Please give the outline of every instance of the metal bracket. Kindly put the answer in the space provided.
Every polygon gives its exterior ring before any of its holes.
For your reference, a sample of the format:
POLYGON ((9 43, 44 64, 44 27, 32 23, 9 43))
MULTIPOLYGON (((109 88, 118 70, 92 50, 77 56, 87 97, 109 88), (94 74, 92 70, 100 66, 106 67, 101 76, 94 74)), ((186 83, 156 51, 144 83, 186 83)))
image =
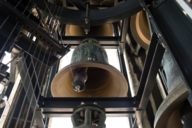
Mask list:
POLYGON ((97 105, 93 104, 89 105, 84 104, 82 105, 78 106, 80 107, 75 108, 73 112, 72 117, 71 117, 74 128, 92 128, 90 127, 99 128, 104 128, 106 127, 105 122, 106 119, 105 110, 97 105))

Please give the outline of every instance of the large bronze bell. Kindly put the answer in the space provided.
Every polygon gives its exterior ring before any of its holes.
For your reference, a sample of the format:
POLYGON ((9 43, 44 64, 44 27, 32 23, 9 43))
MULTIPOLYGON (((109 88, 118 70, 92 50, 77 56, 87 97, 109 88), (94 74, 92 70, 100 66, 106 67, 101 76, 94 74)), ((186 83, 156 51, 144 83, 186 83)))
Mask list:
POLYGON ((105 50, 100 46, 96 40, 92 39, 87 39, 83 41, 82 41, 78 47, 74 50, 71 61, 71 64, 65 67, 59 72, 57 73, 52 82, 51 87, 51 92, 53 97, 120 97, 127 96, 128 89, 128 85, 126 80, 122 74, 122 73, 112 66, 108 64, 108 59, 105 50))

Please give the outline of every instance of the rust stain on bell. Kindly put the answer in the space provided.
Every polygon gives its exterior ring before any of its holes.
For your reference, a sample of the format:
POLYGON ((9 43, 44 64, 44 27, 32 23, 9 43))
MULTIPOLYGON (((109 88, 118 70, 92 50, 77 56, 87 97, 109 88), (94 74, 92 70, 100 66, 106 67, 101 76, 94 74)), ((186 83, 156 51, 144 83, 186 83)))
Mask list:
POLYGON ((53 97, 122 97, 127 96, 128 88, 128 84, 122 73, 112 66, 108 64, 108 60, 107 55, 105 51, 99 44, 96 40, 92 39, 87 39, 83 41, 82 41, 79 46, 75 49, 73 54, 72 57, 71 64, 65 67, 59 72, 56 75, 53 80, 51 84, 51 92, 53 97))

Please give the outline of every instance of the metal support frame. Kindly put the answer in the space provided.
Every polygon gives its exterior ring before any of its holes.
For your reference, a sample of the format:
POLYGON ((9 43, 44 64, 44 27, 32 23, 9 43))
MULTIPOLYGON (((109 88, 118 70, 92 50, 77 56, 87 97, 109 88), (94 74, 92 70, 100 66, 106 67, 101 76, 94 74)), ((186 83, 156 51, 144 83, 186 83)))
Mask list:
POLYGON ((61 38, 60 39, 60 43, 64 45, 69 45, 71 47, 75 47, 79 45, 79 40, 84 40, 86 38, 92 38, 98 40, 100 45, 103 47, 108 48, 116 48, 120 45, 116 42, 120 42, 121 41, 121 37, 120 35, 110 36, 98 36, 90 35, 87 35, 83 36, 64 36, 61 38), (66 42, 70 42, 71 43, 66 43, 66 42))
MULTIPOLYGON (((120 41, 116 41, 117 45, 118 43, 118 47, 117 51, 118 49, 118 54, 120 63, 120 67, 122 72, 127 80, 127 77, 128 79, 127 75, 125 63, 123 53, 125 45, 123 44, 122 40, 125 40, 122 38, 126 37, 124 35, 126 34, 126 30, 127 26, 126 25, 128 24, 124 23, 128 20, 125 19, 123 24, 122 27, 123 28, 124 28, 122 32, 119 33, 119 25, 116 23, 113 24, 114 32, 115 36, 120 36, 121 38, 121 40, 120 41), (125 37, 122 37, 123 36, 125 37)), ((128 90, 130 90, 129 88, 128 90)))
MULTIPOLYGON (((70 97, 66 98, 40 97, 38 104, 42 109, 43 113, 47 115, 48 116, 60 115, 65 114, 71 114, 73 111, 72 107, 73 108, 80 105, 82 102, 86 104, 92 104, 96 103, 102 107, 106 109, 106 113, 109 114, 117 114, 121 113, 124 114, 133 113, 137 110, 138 111, 146 108, 148 100, 153 88, 156 75, 158 70, 164 53, 164 49, 158 38, 156 34, 153 34, 153 36, 152 41, 150 46, 145 64, 140 83, 139 91, 135 97, 124 97, 116 98, 118 97, 110 98, 103 98, 105 97, 99 98, 87 98, 83 97, 75 98, 70 97)), ((6 2, 0 1, 0 5, 4 7, 9 8, 8 9, 12 15, 16 16, 25 24, 29 24, 30 28, 36 29, 37 34, 41 35, 44 38, 57 48, 61 50, 62 49, 61 45, 56 44, 58 43, 58 42, 51 38, 45 31, 40 28, 36 26, 37 25, 28 19, 26 19, 24 15, 20 15, 19 12, 14 9, 8 4, 6 2)), ((116 43, 102 44, 105 45, 110 45, 118 46, 120 45, 120 41, 124 42, 125 37, 126 33, 126 29, 124 29, 119 37, 118 30, 116 30, 116 36, 114 37, 92 37, 102 41, 111 40, 116 41, 116 43)), ((85 38, 82 36, 75 36, 73 37, 69 36, 65 36, 62 41, 65 40, 77 40, 85 38)), ((124 54, 120 53, 120 58, 121 56, 123 60, 123 55, 124 54)), ((123 61, 121 60, 123 63, 122 67, 124 68, 125 66, 123 61)), ((125 25, 123 26, 126 26, 126 21, 125 19, 125 25)), ((71 44, 74 45, 79 45, 77 44, 71 44)))
MULTIPOLYGON (((150 47, 148 53, 141 79, 140 84, 139 90, 136 97, 132 97, 110 98, 87 98, 83 97, 79 98, 62 98, 42 97, 40 98, 39 103, 40 107, 43 109, 43 113, 49 116, 60 115, 65 114, 69 114, 73 113, 71 108, 73 108, 79 105, 83 102, 85 103, 92 104, 95 102, 106 109, 106 113, 134 113, 137 108, 142 109, 146 107, 148 99, 154 85, 149 83, 153 83, 155 79, 164 51, 164 49, 161 44, 158 44, 159 42, 158 38, 156 34, 153 34, 153 36, 150 47)), ((114 41, 116 43, 106 43, 100 44, 104 46, 108 45, 120 46, 117 42, 121 41, 122 36, 119 36, 117 29, 116 31, 116 36, 114 37, 92 37, 90 38, 95 38, 99 40, 105 41, 105 40, 109 41, 110 40, 114 41)), ((69 41, 81 40, 86 37, 82 36, 66 36, 62 38, 62 41, 71 40, 69 41)), ((71 46, 75 46, 80 44, 77 42, 73 42, 72 41, 71 46)), ((120 34, 125 34, 125 30, 120 34)))
POLYGON ((41 97, 39 103, 40 107, 43 109, 43 113, 49 116, 52 116, 66 114, 70 114, 73 112, 73 108, 77 107, 78 106, 82 103, 87 104, 92 104, 96 103, 100 106, 106 109, 106 113, 109 114, 122 114, 134 113, 137 107, 137 103, 135 98, 124 97, 118 98, 103 98, 105 97, 99 98, 85 98, 87 97, 75 98, 70 97, 68 98, 61 98, 45 97, 41 97))
POLYGON ((120 41, 120 36, 97 36, 88 35, 84 36, 64 36, 63 35, 62 40, 59 41, 66 41, 71 40, 69 41, 78 40, 82 40, 86 38, 93 38, 99 41, 120 41))
MULTIPOLYGON (((47 43, 45 44, 50 46, 48 47, 51 48, 52 52, 51 58, 49 61, 49 65, 53 64, 54 63, 60 59, 60 57, 61 57, 66 54, 69 50, 69 46, 67 43, 65 46, 61 44, 59 44, 59 41, 58 41, 53 38, 44 30, 43 30, 41 26, 35 22, 29 19, 28 18, 28 17, 19 11, 20 10, 16 8, 7 2, 5 1, 0 1, 0 5, 2 10, 5 9, 7 10, 6 15, 7 13, 8 17, 13 17, 17 19, 19 19, 19 24, 24 24, 27 30, 29 31, 36 36, 42 41, 42 40, 47 43)), ((21 38, 21 33, 18 32, 21 30, 18 30, 16 36, 14 36, 14 38, 11 43, 14 44, 16 39, 17 45, 17 46, 29 53, 30 54, 37 57, 37 55, 34 55, 33 52, 34 52, 32 48, 31 51, 26 51, 30 46, 29 43, 25 43, 33 40, 29 40, 27 36, 26 38, 24 34, 21 38)), ((41 57, 37 59, 39 59, 41 60, 43 56, 42 56, 43 54, 39 56, 41 57)), ((8 42, 5 42, 6 46, 7 45, 6 43, 8 42)), ((27 3, 31 4, 30 2, 27 3)), ((34 47, 36 47, 35 44, 34 47)), ((45 56, 48 57, 48 55, 45 56)), ((8 38, 7 41, 9 38, 8 36, 8 38)), ((4 53, 4 48, 3 51, 4 53)), ((48 51, 43 51, 46 52, 48 51)), ((36 43, 38 43, 37 41, 36 43)), ((12 46, 13 48, 13 45, 12 46)))
POLYGON ((24 24, 29 27, 30 30, 35 30, 36 34, 36 36, 38 36, 42 38, 47 41, 51 45, 57 49, 61 50, 63 49, 61 44, 60 46, 58 43, 58 41, 57 41, 53 38, 49 36, 49 34, 38 25, 33 21, 27 18, 26 17, 26 16, 22 14, 16 9, 11 5, 8 3, 4 1, 0 1, 0 3, 1 7, 2 7, 10 13, 8 14, 15 16, 24 24))
POLYGON ((147 55, 145 62, 144 67, 140 81, 140 84, 139 89, 137 95, 138 100, 140 101, 141 97, 142 97, 142 93, 145 87, 145 82, 146 84, 148 73, 149 75, 149 71, 151 64, 152 60, 154 55, 155 49, 158 43, 158 38, 156 34, 153 34, 149 49, 147 55))
POLYGON ((40 107, 43 109, 43 113, 48 115, 51 116, 61 114, 69 114, 73 113, 71 108, 73 108, 79 105, 83 102, 87 104, 92 104, 95 102, 101 106, 102 107, 106 108, 106 113, 134 113, 136 109, 137 110, 141 110, 145 108, 147 104, 148 100, 153 88, 153 84, 156 79, 155 80, 164 52, 164 48, 161 43, 160 44, 157 37, 154 33, 150 48, 149 49, 147 58, 145 64, 145 68, 144 68, 140 84, 139 90, 136 96, 135 97, 131 97, 111 98, 87 98, 83 97, 79 98, 61 98, 45 97, 41 97, 39 103, 40 107))
POLYGON ((162 60, 165 49, 162 45, 162 41, 161 43, 159 39, 158 39, 156 34, 153 34, 151 42, 145 63, 141 78, 140 83, 139 89, 137 94, 136 97, 139 102, 140 102, 138 107, 142 109, 145 109, 147 105, 149 100, 149 96, 151 95, 153 88, 154 85, 156 80, 156 76, 158 72, 159 66, 160 68, 161 60, 162 60))
MULTIPOLYGON (((103 41, 99 42, 100 46, 104 47, 102 48, 111 49, 115 49, 119 46, 116 42, 112 41, 110 42, 106 41, 103 41)), ((71 49, 72 47, 72 49, 78 46, 79 44, 79 42, 77 41, 70 41, 70 45, 69 45, 71 49)), ((65 44, 65 43, 64 42, 64 44, 65 44)))
POLYGON ((155 51, 152 62, 151 63, 151 64, 148 75, 147 76, 146 82, 145 83, 145 87, 143 91, 142 97, 141 97, 139 106, 137 107, 142 108, 144 108, 144 110, 147 106, 149 99, 150 96, 152 92, 153 88, 155 84, 156 78, 156 76, 158 72, 159 66, 160 68, 161 60, 162 60, 165 49, 164 48, 162 45, 162 44, 159 43, 156 48, 155 51))

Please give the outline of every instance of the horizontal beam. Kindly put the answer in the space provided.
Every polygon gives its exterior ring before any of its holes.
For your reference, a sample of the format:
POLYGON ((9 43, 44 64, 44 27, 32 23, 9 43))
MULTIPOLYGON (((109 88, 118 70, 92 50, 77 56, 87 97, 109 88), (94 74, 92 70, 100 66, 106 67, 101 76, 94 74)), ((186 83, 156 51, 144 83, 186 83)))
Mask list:
POLYGON ((64 41, 69 41, 73 40, 71 41, 78 40, 82 40, 86 38, 91 38, 95 39, 99 41, 120 41, 121 37, 120 39, 120 36, 96 36, 90 35, 87 35, 83 36, 63 36, 62 39, 59 40, 64 41))
POLYGON ((40 107, 43 109, 43 113, 48 115, 51 114, 51 115, 58 114, 70 114, 73 112, 73 108, 74 108, 82 104, 82 103, 87 104, 95 104, 95 103, 104 108, 105 108, 106 112, 106 113, 110 114, 121 113, 134 113, 136 110, 138 101, 137 103, 135 99, 135 98, 124 97, 116 98, 118 97, 110 98, 103 98, 105 97, 99 98, 87 98, 83 97, 79 98, 60 98, 46 97, 48 98, 41 97, 39 103, 40 107))
MULTIPOLYGON (((112 48, 117 48, 119 45, 120 44, 116 41, 99 41, 99 44, 104 47, 109 48, 107 47, 112 48)), ((75 47, 79 45, 80 43, 80 41, 61 41, 60 44, 67 45, 69 45, 71 47, 75 47)))
POLYGON ((44 97, 40 99, 40 103, 39 105, 45 108, 53 107, 60 108, 73 108, 79 105, 81 105, 81 103, 91 104, 96 103, 102 107, 107 108, 114 108, 133 107, 137 107, 137 103, 135 99, 136 98, 123 97, 105 98, 106 97, 98 98, 88 98, 84 97, 72 98, 74 97, 66 98, 60 98, 48 97, 44 98, 44 97))

